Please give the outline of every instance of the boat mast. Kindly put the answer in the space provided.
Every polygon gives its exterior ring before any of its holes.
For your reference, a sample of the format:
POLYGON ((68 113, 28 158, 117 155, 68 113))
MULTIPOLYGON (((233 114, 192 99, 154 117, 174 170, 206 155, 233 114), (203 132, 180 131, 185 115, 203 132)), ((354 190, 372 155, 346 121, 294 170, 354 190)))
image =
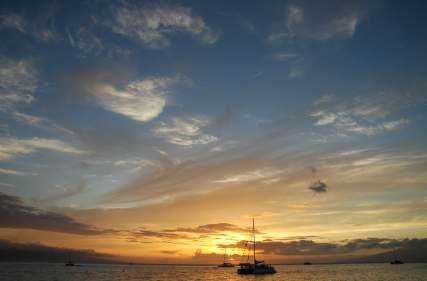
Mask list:
POLYGON ((254 265, 256 264, 255 250, 256 252, 255 245, 255 235, 254 220, 254 216, 253 218, 253 230, 252 228, 253 234, 253 249, 254 265))

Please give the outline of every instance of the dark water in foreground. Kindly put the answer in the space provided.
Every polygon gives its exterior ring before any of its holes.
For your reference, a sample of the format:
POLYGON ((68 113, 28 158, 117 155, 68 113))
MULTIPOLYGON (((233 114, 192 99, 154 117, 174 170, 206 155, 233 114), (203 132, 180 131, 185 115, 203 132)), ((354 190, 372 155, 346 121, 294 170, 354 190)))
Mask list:
POLYGON ((311 280, 324 281, 343 281, 347 280, 362 281, 366 280, 379 281, 423 281, 427 280, 427 263, 397 265, 383 264, 332 265, 297 265, 275 266, 278 272, 274 275, 256 276, 240 276, 236 274, 237 268, 219 268, 212 266, 201 266, 135 265, 131 266, 123 265, 85 265, 78 267, 66 267, 61 264, 14 263, 13 263, 0 263, 0 281, 83 281, 87 280, 94 281, 113 281, 117 280, 126 281, 145 280, 162 281, 175 280, 190 281, 227 280, 231 281, 240 280, 257 280, 268 281, 272 280, 301 281, 311 280))

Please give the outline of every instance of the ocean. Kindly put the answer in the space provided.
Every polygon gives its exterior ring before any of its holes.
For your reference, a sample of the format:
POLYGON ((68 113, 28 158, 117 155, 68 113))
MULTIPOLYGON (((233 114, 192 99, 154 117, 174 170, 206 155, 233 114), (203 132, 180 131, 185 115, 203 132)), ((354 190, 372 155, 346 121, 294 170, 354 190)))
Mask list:
POLYGON ((222 280, 233 281, 241 280, 284 281, 305 281, 309 280, 324 281, 363 281, 367 280, 374 281, 427 281, 427 263, 418 263, 398 265, 382 264, 351 264, 329 265, 285 265, 275 266, 279 273, 273 275, 257 276, 241 276, 236 273, 237 268, 220 268, 213 266, 183 266, 161 265, 97 265, 93 264, 71 267, 67 267, 62 264, 36 263, 0 263, 0 281, 113 281, 131 281, 142 280, 165 281, 173 280, 182 281, 218 281, 222 280))

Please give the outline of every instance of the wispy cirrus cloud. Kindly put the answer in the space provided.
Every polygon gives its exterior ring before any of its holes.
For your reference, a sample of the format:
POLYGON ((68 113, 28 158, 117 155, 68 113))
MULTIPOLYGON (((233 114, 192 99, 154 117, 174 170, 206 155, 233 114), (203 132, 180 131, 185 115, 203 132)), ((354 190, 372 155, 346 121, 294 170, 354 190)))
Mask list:
MULTIPOLYGON (((0 28, 13 29, 30 36, 41 42, 47 42, 55 40, 58 37, 54 29, 47 26, 46 23, 34 22, 30 21, 26 18, 24 16, 13 13, 9 13, 7 14, 0 15, 0 28)), ((46 16, 47 19, 51 16, 46 16)))
POLYGON ((122 5, 116 8, 114 12, 113 19, 111 23, 111 30, 115 33, 120 34, 137 41, 150 48, 163 48, 170 45, 170 38, 177 34, 184 33, 198 37, 203 43, 212 44, 218 40, 219 34, 210 27, 206 23, 202 17, 193 14, 192 9, 177 5, 136 5, 122 1, 122 5))
POLYGON ((10 169, 0 168, 0 172, 1 174, 5 174, 21 176, 34 176, 38 175, 38 173, 23 171, 12 169, 10 169))
POLYGON ((54 139, 36 138, 26 139, 10 138, 4 137, 0 139, 0 161, 7 161, 17 157, 24 156, 35 152, 39 150, 47 150, 59 152, 69 154, 84 154, 84 151, 72 146, 71 145, 60 140, 54 139))
POLYGON ((217 136, 210 135, 203 132, 203 128, 210 124, 210 120, 204 117, 193 117, 183 118, 175 117, 166 122, 160 122, 158 126, 153 129, 153 133, 157 136, 165 139, 169 143, 178 145, 183 146, 189 146, 199 144, 208 144, 213 142, 217 140, 217 136))
POLYGON ((0 110, 10 110, 19 105, 27 105, 31 103, 35 100, 34 93, 38 86, 39 82, 37 72, 31 61, 27 60, 17 60, 1 57, 0 60, 0 110))
POLYGON ((409 119, 403 117, 398 119, 391 119, 386 118, 392 113, 398 111, 406 106, 405 104, 404 97, 397 97, 391 94, 380 93, 369 97, 357 97, 348 102, 335 102, 330 95, 322 97, 314 102, 314 110, 310 113, 310 117, 315 118, 315 126, 331 126, 340 133, 345 134, 351 133, 365 135, 374 135, 383 132, 397 130, 410 123, 409 119))
POLYGON ((348 1, 344 3, 339 1, 330 1, 315 3, 299 1, 293 1, 287 6, 285 23, 278 28, 268 36, 268 41, 272 43, 290 40, 305 40, 324 41, 332 39, 340 39, 351 38, 354 34, 359 24, 364 16, 366 7, 356 3, 348 1))
POLYGON ((90 54, 95 56, 101 54, 105 47, 103 42, 100 37, 96 35, 87 28, 82 26, 80 26, 73 29, 67 28, 66 30, 66 34, 69 42, 72 47, 80 51, 83 57, 84 57, 90 54))
POLYGON ((1 21, 1 26, 4 28, 12 28, 17 30, 23 33, 27 32, 26 31, 27 26, 27 22, 23 17, 16 14, 5 14, 0 17, 1 21))
POLYGON ((39 203, 50 203, 57 201, 63 200, 65 199, 76 195, 79 194, 87 189, 87 184, 83 181, 78 184, 74 186, 66 185, 56 185, 55 188, 50 191, 47 195, 34 198, 35 201, 39 203))
POLYGON ((221 179, 219 179, 212 181, 213 183, 224 184, 240 183, 245 182, 257 180, 264 180, 267 184, 271 181, 275 182, 277 179, 277 177, 282 171, 272 168, 264 168, 262 169, 258 169, 249 171, 239 174, 230 175, 221 179))
POLYGON ((121 188, 113 191, 104 196, 104 202, 109 203, 116 203, 139 202, 146 204, 150 204, 172 200, 175 198, 191 194, 204 193, 223 187, 221 185, 211 182, 216 179, 222 179, 224 175, 237 174, 241 174, 258 168, 266 165, 265 161, 256 159, 246 158, 238 158, 220 162, 213 161, 212 163, 208 159, 196 161, 181 161, 177 163, 170 163, 152 170, 149 174, 143 174, 121 188))

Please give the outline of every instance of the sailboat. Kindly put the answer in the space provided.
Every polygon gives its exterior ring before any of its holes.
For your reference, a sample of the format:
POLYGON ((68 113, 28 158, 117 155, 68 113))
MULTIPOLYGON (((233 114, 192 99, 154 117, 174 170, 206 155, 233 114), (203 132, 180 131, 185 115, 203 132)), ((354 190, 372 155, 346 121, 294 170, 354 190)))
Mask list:
POLYGON ((75 266, 75 263, 71 260, 70 255, 69 253, 68 256, 68 260, 65 264, 65 266, 75 266))
POLYGON ((234 267, 234 264, 230 262, 226 262, 226 247, 224 251, 223 263, 217 266, 220 267, 234 267))
POLYGON ((237 271, 237 273, 243 275, 250 274, 259 275, 268 274, 272 274, 276 273, 276 272, 275 268, 271 265, 263 263, 265 262, 256 260, 256 245, 255 232, 254 217, 253 220, 253 225, 252 229, 253 241, 253 263, 248 262, 242 263, 239 264, 240 267, 237 271))
POLYGON ((396 250, 394 248, 393 252, 394 260, 389 263, 391 264, 395 264, 393 265, 400 264, 404 264, 404 262, 402 260, 398 259, 396 254, 396 250))

